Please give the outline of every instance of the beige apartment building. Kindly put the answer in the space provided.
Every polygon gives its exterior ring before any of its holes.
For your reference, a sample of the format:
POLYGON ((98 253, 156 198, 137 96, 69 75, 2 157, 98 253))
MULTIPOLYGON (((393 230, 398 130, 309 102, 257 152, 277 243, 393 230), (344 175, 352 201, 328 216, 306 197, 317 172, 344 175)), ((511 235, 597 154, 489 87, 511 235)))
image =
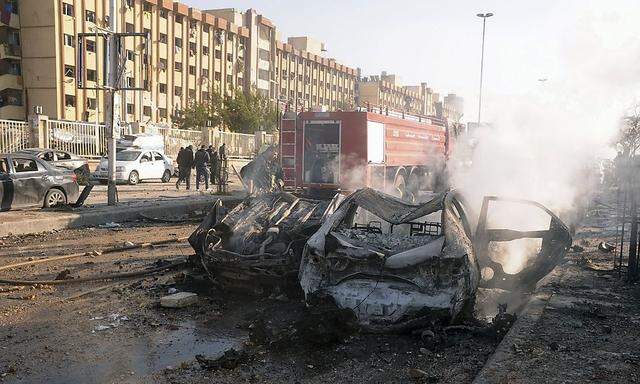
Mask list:
POLYGON ((450 94, 441 101, 438 93, 436 93, 424 83, 417 85, 403 85, 400 78, 394 74, 388 74, 384 71, 380 74, 362 78, 357 85, 359 98, 358 103, 360 107, 366 107, 386 109, 394 111, 426 116, 436 116, 459 121, 464 107, 462 98, 458 97, 454 94, 450 94))
MULTIPOLYGON (((150 43, 146 48, 141 37, 126 38, 122 52, 124 68, 121 78, 123 86, 146 88, 144 91, 122 91, 121 119, 128 122, 147 122, 170 123, 172 117, 193 102, 207 100, 214 90, 230 96, 239 90, 247 92, 254 88, 259 92, 286 107, 335 109, 354 105, 356 71, 321 56, 322 44, 305 37, 289 39, 288 43, 281 43, 276 27, 270 20, 251 9, 243 12, 232 9, 199 10, 170 0, 121 0, 118 22, 120 32, 142 32, 150 34, 150 43)), ((24 120, 35 106, 41 106, 44 114, 57 119, 104 122, 104 90, 80 89, 76 80, 78 44, 77 34, 108 27, 108 0, 14 0, 15 6, 9 18, 0 19, 0 118, 24 120)), ((104 42, 102 38, 87 37, 83 44, 86 72, 85 86, 94 87, 104 83, 104 42)))

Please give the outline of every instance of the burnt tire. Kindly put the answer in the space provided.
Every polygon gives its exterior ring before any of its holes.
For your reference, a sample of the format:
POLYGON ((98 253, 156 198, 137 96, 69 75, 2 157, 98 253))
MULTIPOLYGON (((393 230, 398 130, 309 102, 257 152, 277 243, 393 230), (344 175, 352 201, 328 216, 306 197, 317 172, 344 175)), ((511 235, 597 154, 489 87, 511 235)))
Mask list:
POLYGON ((132 171, 129 176, 128 179, 128 183, 131 185, 135 185, 139 183, 140 182, 139 175, 137 171, 132 171))
POLYGON ((169 170, 165 170, 161 179, 162 182, 164 183, 168 183, 170 181, 171 177, 172 176, 170 171, 169 170))
POLYGON ((67 199, 65 193, 58 189, 53 188, 46 192, 43 205, 45 208, 49 208, 61 205, 65 205, 67 203, 67 199))

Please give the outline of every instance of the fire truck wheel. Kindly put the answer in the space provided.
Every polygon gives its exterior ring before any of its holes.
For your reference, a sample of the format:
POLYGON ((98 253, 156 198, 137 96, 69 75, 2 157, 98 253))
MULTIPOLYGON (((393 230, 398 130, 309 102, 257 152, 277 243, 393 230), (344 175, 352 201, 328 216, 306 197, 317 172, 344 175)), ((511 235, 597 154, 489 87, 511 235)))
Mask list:
POLYGON ((405 199, 407 194, 406 189, 406 185, 405 178, 403 174, 397 174, 394 183, 394 195, 395 195, 401 199, 405 199))

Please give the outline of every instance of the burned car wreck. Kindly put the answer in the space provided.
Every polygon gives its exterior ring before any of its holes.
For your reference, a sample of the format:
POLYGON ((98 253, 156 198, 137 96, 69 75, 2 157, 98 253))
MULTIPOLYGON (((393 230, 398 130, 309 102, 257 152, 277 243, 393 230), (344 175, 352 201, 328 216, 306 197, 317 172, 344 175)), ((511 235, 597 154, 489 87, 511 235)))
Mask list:
POLYGON ((372 189, 362 189, 350 195, 307 242, 301 263, 299 278, 308 304, 329 298, 340 308, 352 310, 363 328, 372 331, 404 330, 437 322, 443 324, 462 321, 473 317, 476 291, 480 285, 510 289, 529 288, 548 273, 564 255, 571 242, 568 229, 554 214, 538 203, 521 200, 508 201, 532 207, 541 213, 546 229, 525 231, 491 228, 488 202, 499 203, 501 199, 494 197, 485 199, 476 227, 476 232, 472 234, 468 211, 460 195, 454 191, 448 191, 437 195, 426 203, 414 205, 372 189), (507 273, 500 263, 509 261, 493 259, 494 255, 503 243, 522 240, 539 240, 538 247, 528 254, 521 270, 513 273, 507 273), (481 274, 487 269, 491 269, 491 277, 481 274))
POLYGON ((330 296, 338 307, 353 309, 362 327, 373 329, 380 326, 403 327, 422 317, 450 321, 472 316, 476 290, 480 280, 480 273, 472 243, 466 213, 455 192, 446 192, 437 195, 427 203, 414 205, 372 189, 360 189, 348 197, 335 212, 308 241, 300 267, 300 283, 308 301, 313 301, 319 296, 330 296))
POLYGON ((199 262, 213 281, 224 289, 259 295, 276 293, 299 292, 297 277, 301 254, 308 237, 315 232, 340 201, 339 194, 332 200, 316 200, 297 197, 287 192, 273 192, 246 199, 225 215, 221 214, 221 202, 215 203, 214 208, 188 240, 196 252, 199 262))
POLYGON ((336 194, 331 201, 302 198, 286 192, 274 192, 248 198, 224 216, 218 203, 189 239, 197 254, 197 260, 214 283, 225 289, 253 295, 286 294, 290 296, 302 292, 309 307, 327 307, 328 303, 336 309, 352 311, 360 327, 370 331, 403 331, 428 325, 457 323, 473 318, 478 287, 500 288, 504 290, 530 290, 558 264, 571 244, 569 230, 556 215, 540 204, 532 201, 485 197, 479 216, 473 215, 459 193, 451 190, 437 194, 426 203, 414 204, 366 187, 346 197, 336 194))

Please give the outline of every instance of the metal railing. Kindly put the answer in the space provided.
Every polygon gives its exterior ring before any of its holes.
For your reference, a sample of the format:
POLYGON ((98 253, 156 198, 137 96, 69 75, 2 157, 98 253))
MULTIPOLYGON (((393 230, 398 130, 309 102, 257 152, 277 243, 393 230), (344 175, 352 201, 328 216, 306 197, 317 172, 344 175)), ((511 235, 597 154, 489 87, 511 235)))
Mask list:
POLYGON ((193 145, 195 149, 200 145, 206 144, 203 139, 202 131, 198 130, 188 130, 172 128, 166 128, 158 127, 151 130, 145 130, 149 133, 156 133, 163 136, 164 140, 164 148, 165 154, 174 159, 176 159, 181 147, 186 147, 189 145, 193 145))
POLYGON ((106 126, 93 123, 76 122, 55 120, 47 120, 47 143, 49 148, 54 148, 66 151, 88 158, 93 158, 100 157, 106 153, 107 139, 106 126))
POLYGON ((30 128, 30 124, 26 122, 7 120, 0 120, 0 153, 9 153, 30 147, 30 136, 29 132, 30 128))

